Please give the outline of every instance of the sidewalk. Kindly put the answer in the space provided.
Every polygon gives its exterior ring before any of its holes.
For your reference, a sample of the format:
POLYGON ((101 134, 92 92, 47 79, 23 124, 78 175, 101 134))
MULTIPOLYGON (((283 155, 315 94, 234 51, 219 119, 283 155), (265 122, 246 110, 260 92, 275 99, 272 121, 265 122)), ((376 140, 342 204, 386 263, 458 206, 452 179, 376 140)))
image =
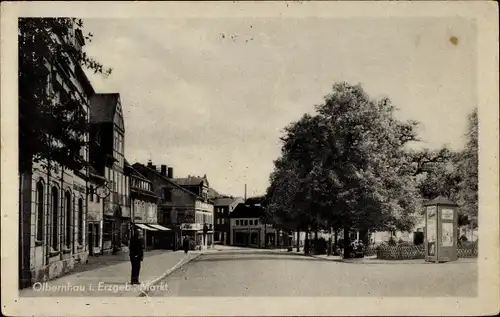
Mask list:
POLYGON ((130 285, 131 266, 128 257, 128 253, 116 255, 111 258, 104 256, 100 259, 90 259, 89 263, 81 265, 70 274, 44 283, 38 283, 31 287, 19 291, 19 297, 128 297, 141 296, 144 290, 148 291, 152 288, 166 287, 160 283, 163 278, 174 270, 192 260, 204 252, 190 251, 187 256, 181 251, 154 250, 154 251, 145 252, 140 273, 141 285, 130 285), (86 265, 90 265, 90 270, 84 270, 86 265))

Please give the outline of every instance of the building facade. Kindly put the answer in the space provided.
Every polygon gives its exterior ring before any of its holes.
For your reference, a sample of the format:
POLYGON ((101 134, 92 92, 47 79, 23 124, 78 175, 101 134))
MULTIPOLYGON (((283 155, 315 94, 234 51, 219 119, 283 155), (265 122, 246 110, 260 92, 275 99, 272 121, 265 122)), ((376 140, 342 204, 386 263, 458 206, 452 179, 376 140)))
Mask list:
POLYGON ((168 231, 167 228, 162 228, 158 226, 157 207, 158 196, 154 193, 152 183, 144 176, 127 163, 126 164, 126 168, 130 170, 131 188, 131 205, 132 221, 135 227, 142 230, 143 235, 144 247, 146 250, 155 248, 157 241, 161 237, 157 236, 164 231, 168 231))
MULTIPOLYGON (((46 160, 37 163, 33 163, 28 172, 21 173, 19 181, 20 188, 19 195, 20 210, 19 233, 19 287, 25 287, 36 282, 49 280, 71 271, 76 263, 87 261, 89 251, 86 238, 87 192, 89 177, 88 168, 77 171, 70 170, 64 166, 46 160)), ((67 59, 59 58, 51 64, 46 64, 47 70, 47 92, 55 94, 56 102, 63 102, 69 98, 73 98, 80 101, 88 121, 89 115, 89 101, 94 91, 89 81, 77 61, 69 53, 67 59)), ((80 30, 70 30, 69 36, 64 38, 55 34, 50 35, 53 40, 60 43, 66 42, 79 51, 85 44, 84 38, 80 30)), ((81 149, 81 156, 88 162, 89 154, 88 147, 84 145, 81 149)), ((82 138, 88 142, 88 134, 83 134, 82 138)), ((34 107, 38 105, 27 105, 34 107)))
POLYGON ((128 245, 130 234, 130 219, 131 215, 130 200, 130 179, 125 170, 125 129, 121 99, 119 93, 110 93, 108 94, 95 94, 91 100, 91 119, 92 131, 91 137, 96 140, 95 145, 91 149, 91 162, 96 171, 105 177, 111 193, 103 202, 103 246, 104 252, 115 252, 121 250, 122 245, 128 245))
POLYGON ((241 246, 261 248, 268 247, 275 247, 279 245, 280 234, 273 224, 269 223, 263 223, 264 211, 262 207, 254 205, 246 205, 243 203, 239 203, 230 215, 230 244, 236 246, 241 246))
POLYGON ((181 247, 182 240, 182 236, 189 236, 196 248, 209 248, 213 247, 213 240, 214 206, 208 198, 208 181, 204 178, 199 178, 199 181, 185 181, 173 178, 173 169, 162 164, 159 170, 149 161, 147 166, 139 163, 134 164, 133 167, 152 182, 155 194, 159 197, 158 204, 158 214, 159 224, 173 230, 172 234, 164 236, 161 242, 162 248, 177 249, 181 247))
POLYGON ((230 214, 236 207, 239 203, 243 203, 244 199, 241 197, 229 197, 219 197, 214 199, 214 242, 219 243, 226 245, 230 245, 230 214))

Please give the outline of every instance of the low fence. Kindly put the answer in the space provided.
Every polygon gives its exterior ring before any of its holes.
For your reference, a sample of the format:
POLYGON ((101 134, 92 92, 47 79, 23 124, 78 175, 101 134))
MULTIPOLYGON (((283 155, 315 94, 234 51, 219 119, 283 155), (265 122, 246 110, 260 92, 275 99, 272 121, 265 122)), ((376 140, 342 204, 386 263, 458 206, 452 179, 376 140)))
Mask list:
MULTIPOLYGON (((391 260, 425 259, 425 250, 424 246, 404 245, 405 246, 400 245, 398 246, 380 246, 376 248, 376 254, 378 259, 391 260)), ((457 254, 459 258, 474 258, 478 256, 478 251, 477 247, 458 247, 457 254)))

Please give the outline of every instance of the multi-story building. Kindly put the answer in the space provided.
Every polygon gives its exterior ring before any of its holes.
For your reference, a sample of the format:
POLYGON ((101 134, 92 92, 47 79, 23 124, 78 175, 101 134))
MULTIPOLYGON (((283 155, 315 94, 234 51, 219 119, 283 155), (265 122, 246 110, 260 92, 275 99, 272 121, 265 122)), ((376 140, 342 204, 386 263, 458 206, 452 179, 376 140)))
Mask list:
POLYGON ((241 197, 231 197, 223 196, 214 199, 214 230, 214 241, 226 245, 230 245, 230 214, 236 207, 240 203, 244 203, 244 199, 241 197))
POLYGON ((130 171, 131 185, 131 207, 132 221, 135 226, 143 231, 143 239, 145 249, 152 249, 157 245, 164 231, 169 231, 171 230, 158 224, 157 207, 158 196, 154 193, 152 183, 144 176, 126 162, 126 168, 130 171))
POLYGON ((173 179, 173 169, 162 164, 159 172, 153 163, 149 161, 147 166, 137 163, 132 166, 152 182, 155 194, 160 198, 158 202, 158 216, 160 225, 164 226, 173 230, 172 234, 164 236, 162 242, 163 247, 176 249, 180 247, 182 240, 182 236, 189 236, 198 248, 207 248, 213 246, 213 220, 214 206, 208 198, 209 186, 206 177, 194 179, 193 178, 183 179, 173 179))
MULTIPOLYGON (((19 255, 19 287, 25 287, 35 282, 48 280, 66 273, 74 268, 75 263, 87 261, 88 253, 88 247, 86 239, 87 192, 89 177, 88 171, 86 167, 78 171, 74 171, 52 161, 45 160, 31 164, 29 170, 20 174, 20 203, 19 242, 20 246, 19 255)), ((89 100, 94 93, 93 88, 74 55, 67 54, 66 58, 46 58, 52 62, 46 64, 47 70, 47 83, 39 83, 46 86, 48 93, 55 93, 55 102, 73 99, 78 100, 87 119, 89 115, 89 100)), ((77 50, 81 50, 85 43, 83 34, 76 28, 69 31, 69 36, 62 36, 58 34, 48 34, 53 41, 60 43, 66 43, 72 46, 77 50)), ((81 149, 81 156, 88 162, 88 147, 84 145, 81 149)), ((88 134, 82 134, 83 140, 88 141, 88 134)), ((20 103, 25 102, 22 96, 19 97, 20 103)), ((38 105, 26 105, 34 108, 38 105)))
POLYGON ((267 244, 268 247, 273 247, 278 245, 279 234, 272 223, 264 223, 263 218, 265 214, 264 210, 261 206, 255 205, 247 205, 244 203, 239 203, 230 215, 230 244, 236 246, 263 247, 267 244))
POLYGON ((124 157, 125 153, 125 129, 122 105, 119 93, 94 94, 91 100, 91 114, 90 118, 92 127, 91 136, 96 145, 91 148, 91 163, 98 173, 104 175, 111 192, 109 196, 104 199, 103 224, 103 247, 105 252, 110 251, 116 251, 120 250, 122 245, 127 245, 129 240, 130 230, 130 188, 129 177, 125 172, 125 161, 124 157))

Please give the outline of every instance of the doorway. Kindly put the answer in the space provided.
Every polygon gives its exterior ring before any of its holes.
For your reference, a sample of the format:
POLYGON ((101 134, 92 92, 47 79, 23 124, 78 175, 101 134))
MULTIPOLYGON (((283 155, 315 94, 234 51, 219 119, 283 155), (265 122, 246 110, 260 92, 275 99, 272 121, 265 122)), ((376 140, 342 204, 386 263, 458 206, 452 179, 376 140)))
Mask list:
POLYGON ((93 227, 94 227, 92 223, 89 223, 88 226, 88 235, 87 244, 88 242, 89 255, 91 256, 95 255, 93 253, 93 227))

